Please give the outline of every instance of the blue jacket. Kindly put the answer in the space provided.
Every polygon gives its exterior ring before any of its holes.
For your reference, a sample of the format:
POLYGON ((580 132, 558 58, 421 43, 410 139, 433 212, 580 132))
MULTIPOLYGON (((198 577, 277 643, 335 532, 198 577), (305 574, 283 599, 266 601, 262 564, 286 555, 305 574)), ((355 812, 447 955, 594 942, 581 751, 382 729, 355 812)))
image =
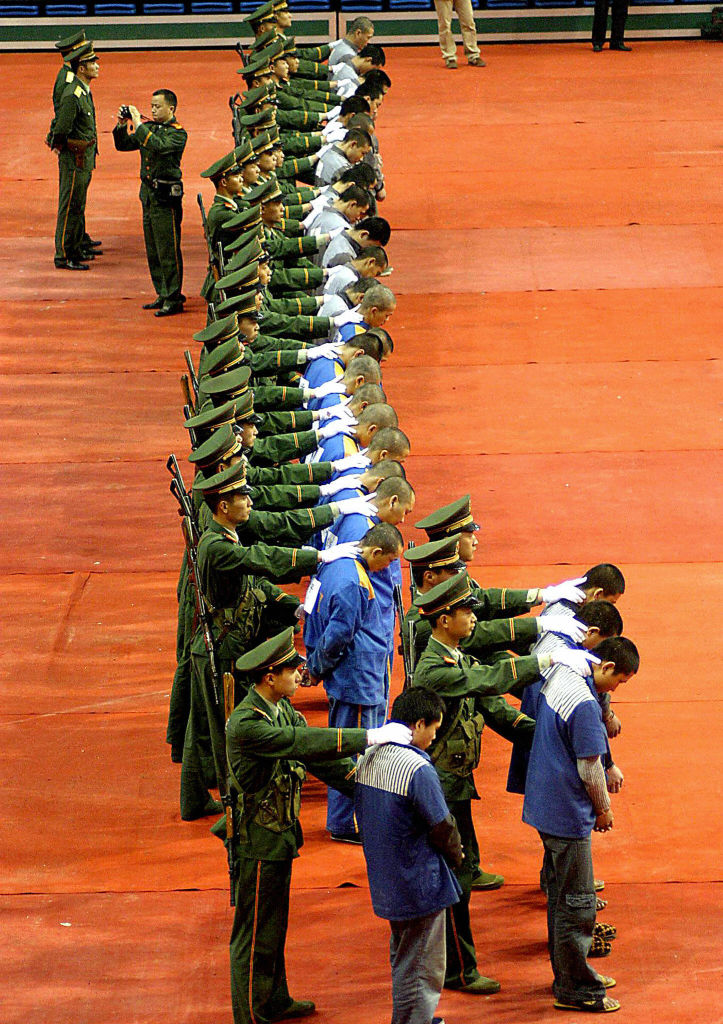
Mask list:
POLYGON ((323 679, 328 696, 345 702, 370 706, 384 702, 386 669, 388 651, 379 604, 372 579, 376 582, 377 574, 370 575, 362 559, 343 558, 323 566, 317 577, 320 587, 313 610, 306 616, 304 630, 309 672, 314 676, 323 679))
MULTIPOLYGON (((342 376, 345 370, 344 364, 340 360, 328 357, 323 357, 310 363, 305 369, 304 376, 311 387, 316 387, 342 376)), ((316 410, 322 407, 322 399, 310 399, 307 406, 308 410, 316 410)))

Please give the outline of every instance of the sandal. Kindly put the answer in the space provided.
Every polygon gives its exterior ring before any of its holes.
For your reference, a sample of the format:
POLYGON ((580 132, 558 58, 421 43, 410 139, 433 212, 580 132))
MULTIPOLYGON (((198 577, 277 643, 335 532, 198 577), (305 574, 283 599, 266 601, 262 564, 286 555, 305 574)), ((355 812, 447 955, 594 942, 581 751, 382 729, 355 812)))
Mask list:
POLYGON ((601 922, 597 922, 594 926, 593 937, 599 937, 605 940, 610 941, 614 940, 617 935, 617 930, 615 926, 601 922))
POLYGON ((578 1003, 569 1004, 556 1000, 553 1005, 555 1009, 599 1013, 615 1012, 620 1009, 620 1001, 606 996, 600 999, 585 1000, 578 1003))
POLYGON ((605 989, 609 989, 616 986, 616 980, 610 976, 599 975, 600 982, 602 983, 605 989))
POLYGON ((599 897, 596 900, 596 911, 600 911, 606 908, 609 902, 599 897))
POLYGON ((612 949, 611 943, 597 935, 593 935, 591 947, 587 958, 606 957, 611 953, 612 949))

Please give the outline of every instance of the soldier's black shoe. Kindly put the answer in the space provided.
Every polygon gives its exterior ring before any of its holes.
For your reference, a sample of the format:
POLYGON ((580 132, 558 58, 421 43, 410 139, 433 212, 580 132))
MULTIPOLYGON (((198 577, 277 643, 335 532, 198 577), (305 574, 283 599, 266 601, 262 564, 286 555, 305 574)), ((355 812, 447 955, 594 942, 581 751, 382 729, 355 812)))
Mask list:
POLYGON ((92 249, 86 250, 81 253, 81 258, 85 260, 88 259, 92 260, 99 256, 104 255, 103 251, 96 248, 92 249))
POLYGON ((632 48, 621 42, 622 43, 610 44, 609 50, 631 52, 632 48))
POLYGON ((593 52, 601 52, 603 49, 603 44, 598 43, 594 43, 592 46, 593 52))
POLYGON ((88 238, 84 244, 91 246, 89 247, 97 248, 102 246, 102 240, 96 240, 88 238))
POLYGON ((180 814, 183 821, 191 821, 210 816, 217 816, 224 813, 224 808, 222 802, 215 800, 209 796, 209 798, 206 803, 201 809, 180 814))
POLYGON ((314 1003, 311 1001, 293 1000, 289 1007, 284 1011, 276 1015, 271 1016, 269 1019, 274 1022, 292 1018, 301 1018, 313 1014, 316 1008, 314 1003))
POLYGON ((56 269, 64 269, 78 271, 86 271, 90 269, 88 265, 76 260, 62 260, 54 262, 56 269))
POLYGON ((157 298, 152 302, 143 304, 142 309, 149 310, 160 309, 164 304, 162 298, 157 298))
POLYGON ((157 317, 164 317, 179 314, 184 312, 184 304, 180 301, 175 302, 164 302, 162 306, 153 314, 157 317))

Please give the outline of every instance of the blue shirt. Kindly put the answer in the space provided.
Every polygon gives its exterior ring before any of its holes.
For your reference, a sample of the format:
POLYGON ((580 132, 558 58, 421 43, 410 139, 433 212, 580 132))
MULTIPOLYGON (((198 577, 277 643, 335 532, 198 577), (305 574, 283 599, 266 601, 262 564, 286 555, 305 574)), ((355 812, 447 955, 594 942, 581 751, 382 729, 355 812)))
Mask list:
POLYGON ((323 680, 328 696, 350 703, 371 706, 381 704, 386 698, 386 678, 387 650, 379 605, 375 592, 376 574, 369 574, 362 559, 342 558, 322 566, 317 578, 320 586, 313 609, 305 618, 304 637, 310 674, 323 680))
POLYGON ((606 755, 607 737, 591 677, 584 678, 565 666, 555 666, 542 687, 537 707, 536 725, 527 774, 522 819, 542 832, 564 838, 583 838, 591 832, 596 817, 591 800, 578 773, 577 759, 606 755))
MULTIPOLYGON (((341 377, 345 370, 344 364, 338 359, 330 357, 324 357, 311 361, 305 368, 304 376, 310 387, 316 388, 323 384, 341 377)), ((312 410, 320 409, 323 399, 310 399, 306 408, 312 410)))
POLYGON ((358 761, 354 801, 355 813, 362 835, 373 909, 377 916, 394 921, 409 920, 438 912, 458 902, 461 888, 441 853, 431 845, 428 832, 447 817, 449 812, 437 774, 426 753, 414 747, 384 744, 368 750, 358 761))

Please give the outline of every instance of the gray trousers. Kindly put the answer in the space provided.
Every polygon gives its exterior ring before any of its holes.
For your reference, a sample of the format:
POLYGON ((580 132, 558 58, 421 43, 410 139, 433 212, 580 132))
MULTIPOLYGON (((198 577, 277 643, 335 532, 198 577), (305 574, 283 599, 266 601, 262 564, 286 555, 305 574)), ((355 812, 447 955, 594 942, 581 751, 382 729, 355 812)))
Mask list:
POLYGON ((559 837, 539 832, 546 852, 543 865, 548 908, 548 948, 554 976, 553 989, 556 999, 574 1004, 583 1000, 604 998, 605 990, 598 974, 591 968, 586 959, 590 949, 596 916, 596 906, 590 836, 578 839, 559 837))
POLYGON ((430 915, 405 921, 390 921, 390 958, 392 973, 392 989, 393 1001, 392 1024, 430 1024, 438 1004, 444 982, 446 958, 445 947, 445 910, 430 915))

